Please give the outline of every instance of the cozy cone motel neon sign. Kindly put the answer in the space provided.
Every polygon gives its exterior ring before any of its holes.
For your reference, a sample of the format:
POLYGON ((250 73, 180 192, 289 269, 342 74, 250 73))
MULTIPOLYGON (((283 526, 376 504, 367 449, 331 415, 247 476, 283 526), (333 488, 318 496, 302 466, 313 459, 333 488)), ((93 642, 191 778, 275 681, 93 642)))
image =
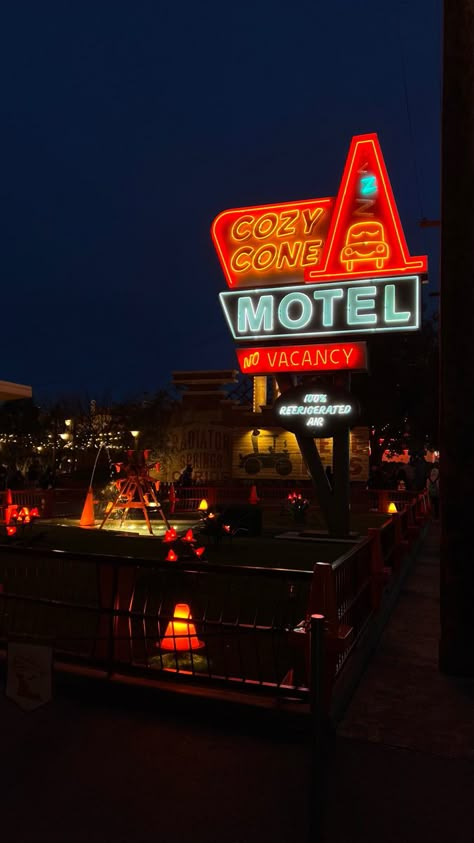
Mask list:
POLYGON ((364 370, 367 366, 365 342, 359 342, 363 334, 417 330, 420 325, 420 282, 427 272, 427 256, 412 257, 409 253, 377 136, 370 134, 353 137, 337 197, 228 210, 218 215, 212 226, 212 237, 230 290, 219 296, 232 335, 238 344, 237 353, 241 370, 246 373, 319 372, 338 370, 364 370), (328 345, 323 340, 342 337, 339 343, 328 345))

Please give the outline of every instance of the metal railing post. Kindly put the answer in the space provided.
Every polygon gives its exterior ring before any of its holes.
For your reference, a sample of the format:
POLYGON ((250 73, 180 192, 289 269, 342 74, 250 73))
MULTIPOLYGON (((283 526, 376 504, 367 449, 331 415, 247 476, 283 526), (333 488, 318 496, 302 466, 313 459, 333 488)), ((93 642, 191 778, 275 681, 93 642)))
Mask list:
POLYGON ((317 843, 323 840, 324 810, 327 780, 326 727, 325 696, 324 634, 325 618, 320 614, 312 614, 310 620, 310 700, 311 722, 309 795, 308 842, 317 843))

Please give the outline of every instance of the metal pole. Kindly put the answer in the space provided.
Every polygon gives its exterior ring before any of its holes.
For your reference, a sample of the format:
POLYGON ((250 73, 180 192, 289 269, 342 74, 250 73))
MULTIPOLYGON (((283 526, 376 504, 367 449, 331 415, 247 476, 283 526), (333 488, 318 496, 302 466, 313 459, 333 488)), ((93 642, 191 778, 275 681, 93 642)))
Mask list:
POLYGON ((310 620, 310 700, 311 722, 309 794, 308 842, 317 843, 323 840, 325 807, 327 788, 327 739, 324 684, 325 675, 324 660, 324 628, 325 620, 323 615, 313 613, 310 620))
POLYGON ((472 337, 472 315, 474 311, 474 251, 472 247, 472 235, 474 228, 474 204, 472 199, 474 188, 474 0, 444 0, 444 50, 442 140, 442 224, 440 322, 440 482, 441 560, 440 572, 441 628, 439 663, 442 671, 454 675, 474 676, 474 566, 472 560, 472 477, 474 473, 474 455, 471 443, 474 424, 473 386, 474 348, 472 337))

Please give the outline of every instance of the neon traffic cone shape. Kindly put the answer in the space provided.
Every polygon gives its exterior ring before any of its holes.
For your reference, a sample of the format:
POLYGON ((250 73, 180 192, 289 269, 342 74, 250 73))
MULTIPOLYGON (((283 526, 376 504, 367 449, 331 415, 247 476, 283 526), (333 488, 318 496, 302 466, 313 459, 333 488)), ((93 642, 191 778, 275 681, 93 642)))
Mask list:
POLYGON ((93 496, 93 491, 92 487, 89 487, 82 512, 80 522, 80 527, 84 528, 95 527, 94 505, 93 496))
POLYGON ((249 503, 252 504, 257 504, 260 500, 257 494, 257 490, 256 485, 252 485, 250 494, 249 499, 249 503))
POLYGON ((203 648, 206 644, 197 638, 196 630, 194 624, 189 622, 192 620, 190 609, 188 604, 180 603, 175 606, 173 619, 168 624, 164 636, 161 641, 160 645, 161 649, 179 651, 189 651, 203 648))

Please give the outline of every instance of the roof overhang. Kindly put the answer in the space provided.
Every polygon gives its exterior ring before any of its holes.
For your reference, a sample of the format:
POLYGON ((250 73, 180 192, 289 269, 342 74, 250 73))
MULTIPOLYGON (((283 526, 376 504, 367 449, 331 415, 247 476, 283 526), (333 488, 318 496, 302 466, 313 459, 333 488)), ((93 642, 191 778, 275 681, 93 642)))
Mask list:
POLYGON ((18 399, 32 398, 32 387, 27 385, 18 384, 4 381, 0 381, 0 401, 6 401, 18 399))

